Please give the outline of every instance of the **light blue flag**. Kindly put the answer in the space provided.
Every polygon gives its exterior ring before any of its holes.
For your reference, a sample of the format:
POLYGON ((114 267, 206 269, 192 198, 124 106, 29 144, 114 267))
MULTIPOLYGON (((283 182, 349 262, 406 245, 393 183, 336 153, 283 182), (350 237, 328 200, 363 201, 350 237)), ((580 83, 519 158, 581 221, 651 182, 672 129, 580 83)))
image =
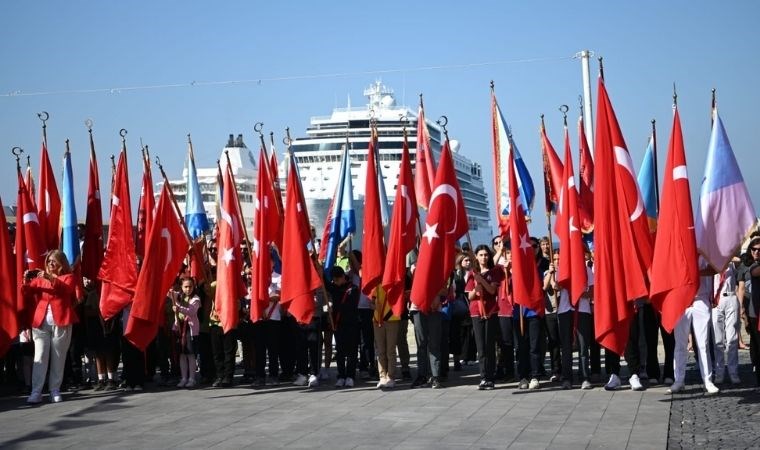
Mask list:
POLYGON ((67 150, 64 155, 63 188, 61 215, 62 250, 66 256, 70 264, 73 265, 79 260, 80 254, 80 249, 77 228, 77 218, 74 198, 73 177, 70 152, 67 150))
POLYGON ((499 147, 498 151, 502 162, 504 166, 495 170, 502 170, 504 175, 501 178, 501 186, 499 186, 501 198, 501 205, 504 205, 504 209, 501 213, 504 215, 509 215, 509 199, 508 182, 506 162, 509 161, 509 152, 514 151, 514 164, 520 198, 522 204, 525 208, 525 213, 528 217, 531 212, 535 196, 535 190, 532 178, 513 139, 510 128, 503 116, 499 106, 494 99, 495 109, 495 113, 497 117, 495 124, 499 139, 499 147))
POLYGON ((377 141, 375 147, 375 155, 376 171, 378 182, 380 205, 382 226, 387 230, 390 223, 390 213, 387 195, 385 187, 385 183, 379 156, 379 141, 377 141))
POLYGON ((207 215, 205 211, 198 181, 192 146, 190 142, 188 153, 188 171, 186 195, 185 216, 185 220, 189 234, 194 239, 202 235, 210 229, 207 215))
POLYGON ((657 191, 658 181, 655 176, 656 170, 656 164, 654 150, 654 142, 652 137, 650 137, 648 145, 644 155, 644 158, 637 177, 638 183, 641 189, 642 196, 648 219, 650 232, 654 232, 657 227, 658 216, 657 191))
POLYGON ((699 209, 695 222, 695 229, 698 251, 713 268, 720 272, 726 267, 757 219, 751 199, 722 122, 715 110, 704 175, 701 187, 699 209))
POLYGON ((336 262, 338 245, 349 235, 356 231, 356 223, 355 214, 353 206, 353 191, 350 167, 350 157, 348 143, 347 143, 343 153, 338 183, 334 200, 334 207, 331 213, 329 232, 327 242, 325 269, 326 276, 329 280, 329 271, 336 262))

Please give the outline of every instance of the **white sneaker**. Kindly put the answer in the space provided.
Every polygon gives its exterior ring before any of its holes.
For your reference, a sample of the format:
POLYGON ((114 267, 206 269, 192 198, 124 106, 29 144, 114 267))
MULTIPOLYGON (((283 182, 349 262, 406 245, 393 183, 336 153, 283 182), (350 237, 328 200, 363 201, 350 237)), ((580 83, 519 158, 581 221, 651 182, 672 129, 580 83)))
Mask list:
POLYGON ((349 377, 345 379, 345 387, 354 387, 354 379, 349 377))
POLYGON ((740 384, 741 382, 741 381, 740 377, 736 374, 730 374, 729 376, 732 384, 740 384))
POLYGON ((643 391, 644 387, 641 383, 638 375, 634 374, 630 376, 629 381, 630 386, 632 391, 643 391))
POLYGON ((386 380, 385 378, 381 378, 376 385, 376 388, 379 389, 386 387, 386 380))
POLYGON ((330 378, 328 369, 325 368, 321 368, 318 376, 320 380, 327 380, 330 378))
POLYGON ((592 384, 587 380, 585 380, 582 382, 581 389, 584 390, 589 390, 593 388, 592 384))
POLYGON ((604 385, 604 389, 610 391, 617 390, 621 385, 621 381, 618 375, 614 374, 611 374, 609 380, 605 386, 604 385))
POLYGON ((197 385, 196 384, 195 378, 192 378, 188 379, 184 387, 187 388, 193 388, 197 385))
POLYGON ((181 388, 185 387, 187 383, 187 380, 183 378, 183 379, 180 380, 176 386, 176 387, 181 388))
POLYGON ((716 386, 710 381, 705 379, 704 388, 708 395, 709 394, 716 394, 720 392, 720 389, 716 386))
POLYGON ((341 388, 339 387, 344 387, 346 384, 346 379, 342 378, 338 378, 336 383, 335 386, 336 387, 341 388))
POLYGON ((27 398, 26 402, 30 404, 37 404, 42 402, 42 397, 41 393, 37 392, 32 392, 30 396, 27 398))
POLYGON ((317 376, 315 375, 310 375, 308 381, 308 387, 311 388, 315 388, 319 386, 319 381, 317 376))
POLYGON ((308 382, 306 376, 302 374, 298 374, 296 378, 293 382, 292 384, 296 386, 306 386, 308 382))
POLYGON ((58 390, 54 390, 50 392, 50 401, 53 403, 57 403, 62 402, 62 397, 59 391, 58 390))
POLYGON ((534 390, 539 388, 540 386, 539 382, 537 378, 532 378, 530 381, 528 388, 530 390, 534 390))
POLYGON ((395 387, 395 380, 391 379, 388 379, 385 384, 384 387, 384 388, 389 389, 391 389, 395 387))
POLYGON ((669 394, 680 392, 684 390, 685 386, 683 382, 673 382, 672 384, 667 391, 667 393, 671 393, 669 394))

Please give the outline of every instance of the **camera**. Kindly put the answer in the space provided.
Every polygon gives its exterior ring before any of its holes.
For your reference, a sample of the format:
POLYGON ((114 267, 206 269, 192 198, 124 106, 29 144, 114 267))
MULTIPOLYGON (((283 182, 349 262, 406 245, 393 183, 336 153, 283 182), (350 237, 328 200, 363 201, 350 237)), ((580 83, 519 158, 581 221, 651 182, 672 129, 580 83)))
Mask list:
POLYGON ((41 271, 38 269, 34 269, 27 271, 26 276, 27 279, 32 279, 37 277, 41 271))

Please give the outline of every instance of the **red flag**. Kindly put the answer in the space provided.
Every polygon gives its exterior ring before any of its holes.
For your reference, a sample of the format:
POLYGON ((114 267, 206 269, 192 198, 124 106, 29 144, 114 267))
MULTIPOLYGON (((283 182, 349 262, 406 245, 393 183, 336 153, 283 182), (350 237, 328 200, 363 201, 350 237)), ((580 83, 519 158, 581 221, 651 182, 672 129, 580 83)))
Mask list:
POLYGON ((677 107, 674 112, 673 126, 664 173, 663 189, 658 227, 650 276, 651 280, 650 296, 652 303, 662 314, 662 326, 670 333, 684 312, 692 303, 699 287, 698 261, 690 191, 680 118, 677 107))
POLYGON ((221 209, 221 218, 217 240, 218 253, 217 266, 217 285, 215 307, 222 326, 225 333, 237 327, 239 316, 238 312, 240 299, 245 296, 245 289, 241 279, 241 274, 243 267, 243 258, 240 246, 242 239, 242 225, 239 218, 237 189, 232 178, 231 168, 228 164, 224 171, 223 180, 223 195, 221 209))
POLYGON ((289 169, 287 179, 283 245, 282 254, 282 266, 287 269, 282 272, 282 285, 280 303, 284 305, 289 303, 288 310, 296 319, 300 323, 309 323, 314 313, 313 291, 321 286, 322 281, 313 264, 307 246, 311 239, 310 226, 306 213, 304 196, 294 158, 292 154, 288 158, 289 169))
POLYGON ((154 219, 155 203, 151 167, 149 157, 145 149, 143 152, 143 173, 141 190, 138 208, 137 219, 136 254, 140 261, 144 259, 146 248, 146 240, 154 219))
POLYGON ((189 265, 190 275, 198 284, 207 279, 206 267, 207 267, 204 255, 206 251, 206 242, 203 237, 199 237, 198 239, 192 242, 192 246, 188 254, 189 260, 189 265))
POLYGON ((563 288, 567 289, 570 295, 571 303, 575 306, 587 287, 587 276, 584 247, 579 226, 578 195, 575 184, 572 157, 567 126, 565 125, 564 129, 565 153, 565 160, 563 180, 565 180, 562 187, 558 217, 556 226, 561 250, 557 281, 563 288))
POLYGON ((361 275, 361 290, 365 295, 370 296, 375 288, 381 281, 385 264, 386 249, 384 239, 384 231, 382 223, 382 215, 380 207, 380 196, 379 189, 385 189, 378 182, 376 159, 376 130, 373 129, 372 136, 370 140, 367 157, 363 232, 362 247, 363 253, 361 275))
POLYGON ((322 244, 319 249, 318 259, 323 263, 325 263, 328 246, 327 244, 329 240, 330 232, 332 225, 334 202, 335 204, 336 197, 334 196, 331 200, 328 209, 323 230, 321 241, 322 244))
POLYGON ((16 266, 13 254, 13 248, 8 230, 7 222, 4 211, 2 201, 0 198, 0 208, 3 212, 0 216, 0 358, 3 357, 13 341, 19 333, 19 328, 16 303, 17 287, 17 279, 16 266))
POLYGON ((556 214, 556 206, 559 202, 559 197, 563 184, 563 165, 547 136, 545 128, 542 121, 540 131, 540 135, 542 151, 544 180, 545 203, 547 214, 554 212, 556 214))
POLYGON ((282 247, 283 241, 282 228, 282 223, 284 214, 284 210, 282 200, 282 193, 279 180, 278 163, 274 146, 272 144, 272 152, 269 159, 269 168, 270 170, 269 174, 272 183, 274 196, 274 201, 279 218, 280 227, 277 231, 274 241, 279 251, 282 247))
POLYGON ((34 179, 29 156, 27 156, 26 179, 26 186, 36 211, 36 205, 34 203, 36 196, 36 191, 34 179))
POLYGON ((103 222, 101 196, 100 192, 98 167, 92 135, 90 131, 90 150, 89 183, 87 199, 86 219, 84 237, 82 248, 82 262, 81 266, 82 276, 94 281, 97 277, 103 258, 103 222))
POLYGON ((418 210, 416 200, 407 140, 405 138, 404 144, 390 228, 388 249, 382 281, 382 285, 386 292, 386 298, 396 316, 401 317, 405 304, 403 297, 405 288, 406 270, 406 255, 416 246, 416 224, 418 220, 418 210))
POLYGON ((133 238, 133 232, 127 163, 126 149, 124 145, 120 154, 114 181, 111 203, 111 209, 109 235, 103 261, 97 277, 103 282, 102 286, 100 307, 102 316, 106 319, 112 318, 122 310, 132 299, 137 278, 135 246, 133 238))
POLYGON ((136 285, 133 303, 124 335, 133 345, 143 351, 155 337, 162 319, 165 295, 175 280, 190 246, 190 239, 183 227, 172 200, 168 183, 164 183, 157 206, 155 219, 147 237, 145 258, 136 285))
POLYGON ((544 300, 535 259, 535 254, 532 247, 525 217, 525 210, 519 196, 513 158, 513 153, 510 153, 508 164, 509 190, 510 201, 509 230, 511 246, 513 302, 530 309, 543 316, 544 312, 544 300))
POLYGON ((61 212, 61 202, 54 174, 49 158, 46 143, 43 141, 41 152, 39 190, 38 194, 39 196, 37 203, 39 221, 45 244, 48 250, 59 248, 60 240, 60 233, 59 224, 61 212))
POLYGON ((454 267, 457 241, 466 233, 469 228, 465 206, 456 176, 448 141, 448 138, 444 143, 435 180, 435 188, 431 195, 428 214, 425 225, 425 231, 422 236, 419 255, 411 293, 411 301, 424 313, 430 312, 432 301, 446 283, 454 267))
POLYGON ((436 174, 435 164, 430 143, 430 139, 424 115, 424 110, 421 98, 417 121, 417 136, 415 162, 415 192, 418 205, 424 209, 427 209, 431 199, 431 195, 436 174))
POLYGON ((44 264, 46 252, 45 243, 41 232, 39 219, 31 197, 28 192, 19 166, 17 166, 18 190, 16 218, 16 237, 15 241, 16 261, 16 276, 17 284, 16 309, 18 313, 18 324, 21 329, 30 328, 36 305, 27 303, 21 293, 21 284, 17 282, 22 280, 24 271, 28 269, 44 269, 44 264))
POLYGON ((585 233, 593 232, 594 222, 593 188, 594 184, 594 165, 585 132, 582 115, 579 119, 579 150, 580 154, 579 161, 579 190, 578 188, 579 201, 578 205, 581 229, 585 233))
POLYGON ((595 148, 595 164, 599 174, 595 181, 594 203, 595 219, 595 282, 594 287, 595 309, 595 329, 597 341, 605 347, 619 354, 624 352, 628 338, 629 324, 633 310, 628 302, 648 295, 647 277, 646 273, 651 262, 652 251, 647 219, 633 169, 633 165, 601 77, 598 84, 599 96, 595 148))
POLYGON ((282 236, 280 217, 277 209, 273 184, 269 174, 265 152, 263 148, 260 150, 257 186, 257 198, 255 204, 253 239, 253 258, 252 263, 253 267, 251 293, 251 320, 256 321, 261 320, 269 303, 269 289, 272 278, 272 263, 270 249, 270 244, 274 243, 277 235, 282 236))

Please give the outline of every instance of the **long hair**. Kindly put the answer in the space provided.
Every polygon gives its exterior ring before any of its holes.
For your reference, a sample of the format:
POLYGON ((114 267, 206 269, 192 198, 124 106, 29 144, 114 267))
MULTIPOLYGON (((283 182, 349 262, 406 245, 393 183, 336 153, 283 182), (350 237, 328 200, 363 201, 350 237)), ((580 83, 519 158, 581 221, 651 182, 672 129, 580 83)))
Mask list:
POLYGON ((58 262, 61 267, 60 274, 68 274, 72 272, 72 270, 68 260, 65 254, 61 250, 55 249, 48 252, 45 259, 45 271, 47 271, 47 262, 50 258, 54 258, 58 262))
MULTIPOLYGON (((484 250, 488 253, 488 257, 486 261, 486 266, 489 270, 494 267, 493 257, 493 253, 490 247, 486 244, 482 244, 477 246, 474 252, 476 256, 480 251, 484 250)), ((480 264, 476 257, 475 263, 480 271, 481 268, 480 264)))

